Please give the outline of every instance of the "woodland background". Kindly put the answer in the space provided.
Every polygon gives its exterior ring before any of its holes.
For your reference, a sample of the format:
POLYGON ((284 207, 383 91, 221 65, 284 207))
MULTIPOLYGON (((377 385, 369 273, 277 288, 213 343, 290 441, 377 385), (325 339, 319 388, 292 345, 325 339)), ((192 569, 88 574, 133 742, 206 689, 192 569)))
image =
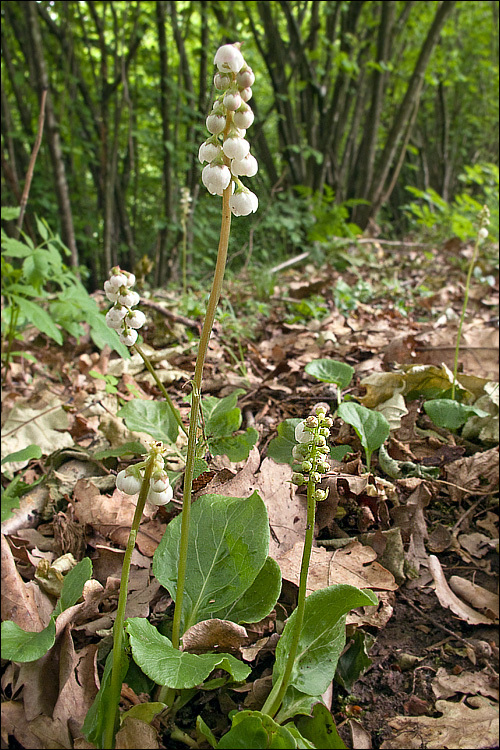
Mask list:
MULTIPOLYGON (((223 42, 242 41, 245 57, 257 75, 251 104, 256 116, 249 140, 261 166, 252 187, 259 196, 260 210, 255 216, 234 221, 229 271, 250 265, 254 269, 279 262, 294 254, 331 244, 334 237, 349 237, 366 229, 389 238, 414 233, 466 237, 479 204, 490 203, 493 236, 497 233, 498 139, 498 3, 485 0, 474 2, 261 1, 53 2, 2 2, 2 205, 18 206, 36 133, 42 89, 48 88, 44 134, 36 166, 24 229, 34 239, 35 215, 45 218, 69 249, 68 265, 77 267, 89 291, 100 288, 109 268, 117 262, 130 269, 145 255, 154 262, 154 285, 176 280, 181 233, 179 199, 185 185, 194 197, 188 235, 192 279, 209 274, 216 253, 220 205, 200 187, 199 145, 206 138, 205 119, 213 99, 213 54, 223 42)), ((8 233, 15 236, 14 222, 6 225, 8 233)))

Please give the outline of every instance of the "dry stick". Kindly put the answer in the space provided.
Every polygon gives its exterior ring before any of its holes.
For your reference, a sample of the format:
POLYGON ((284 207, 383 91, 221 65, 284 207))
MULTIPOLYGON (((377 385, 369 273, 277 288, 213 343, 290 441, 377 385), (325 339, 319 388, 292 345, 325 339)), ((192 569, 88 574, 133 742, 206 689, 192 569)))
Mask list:
POLYGON ((20 212, 16 227, 16 231, 17 237, 19 237, 23 222, 32 180, 37 157, 41 143, 45 117, 45 107, 47 95, 47 88, 42 90, 39 115, 36 138, 31 155, 23 191, 20 204, 20 212))
POLYGON ((198 330, 199 324, 194 320, 174 313, 157 303, 141 297, 140 304, 153 309, 166 317, 182 324, 193 329, 198 330))

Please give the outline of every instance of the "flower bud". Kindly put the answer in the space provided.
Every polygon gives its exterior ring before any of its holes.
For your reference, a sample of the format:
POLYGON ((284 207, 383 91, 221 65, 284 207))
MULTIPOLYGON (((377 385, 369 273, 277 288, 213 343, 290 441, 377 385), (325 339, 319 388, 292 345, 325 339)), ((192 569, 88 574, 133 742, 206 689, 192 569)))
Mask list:
POLYGON ((240 71, 237 76, 237 83, 240 88, 244 89, 253 85, 255 81, 255 76, 251 68, 247 67, 246 69, 240 71))
POLYGON ((121 286, 127 286, 127 280, 126 276, 122 273, 112 274, 109 280, 110 291, 117 293, 121 286))
POLYGON ((318 418, 313 415, 309 415, 305 421, 306 425, 310 428, 317 428, 319 425, 318 418))
POLYGON ((245 103, 249 101, 252 97, 253 92, 251 87, 249 87, 244 89, 240 90, 240 94, 241 98, 245 103))
POLYGON ((302 472, 303 472, 307 473, 311 471, 312 467, 312 465, 311 461, 307 460, 306 460, 302 462, 301 467, 302 472))
POLYGON ((231 180, 231 174, 228 167, 224 165, 206 165, 202 171, 202 179, 203 183, 207 188, 211 194, 222 195, 223 191, 227 188, 231 180))
POLYGON ((318 447, 321 447, 326 446, 326 440, 325 436, 321 435, 317 435, 315 443, 318 447))
POLYGON ((322 478, 320 473, 318 472, 312 472, 310 475, 310 480, 315 484, 319 483, 320 482, 322 478))
POLYGON ((242 54, 238 48, 232 44, 226 44, 219 48, 214 58, 214 63, 218 68, 220 72, 227 72, 238 73, 245 64, 245 62, 242 54))
POLYGON ((141 328, 144 324, 146 320, 146 316, 142 311, 138 310, 134 310, 133 312, 126 317, 125 322, 127 326, 133 329, 137 329, 141 328))
POLYGON ((307 455, 309 451, 308 444, 300 444, 292 447, 292 455, 294 459, 298 461, 302 461, 307 455))
POLYGON ((210 162, 221 155, 221 147, 209 141, 207 141, 200 145, 198 154, 198 158, 201 163, 210 162))
POLYGON ((313 497, 316 502, 320 502, 326 500, 330 491, 327 488, 326 490, 316 489, 314 493, 313 497))
POLYGON ((249 153, 244 159, 240 160, 233 160, 231 164, 231 171, 234 176, 243 176, 252 177, 257 173, 258 169, 258 164, 256 159, 249 153))
POLYGON ((223 150, 225 155, 230 158, 240 160, 246 157, 250 149, 250 144, 245 139, 237 137, 229 137, 224 141, 223 150))
POLYGON ((240 128, 245 129, 249 128, 252 124, 254 120, 254 114, 250 107, 246 105, 243 105, 235 112, 233 120, 236 127, 240 128))
POLYGON ((128 470, 123 470, 118 473, 116 479, 116 486, 118 489, 126 494, 131 495, 137 494, 140 490, 142 481, 141 479, 128 473, 128 470))
POLYGON ((158 493, 163 492, 170 486, 169 478, 165 471, 163 472, 156 477, 152 477, 150 481, 150 486, 151 490, 158 493))
POLYGON ((131 308, 138 304, 140 301, 140 297, 138 293, 134 291, 129 291, 124 294, 120 294, 118 298, 118 302, 126 307, 131 308))
POLYGON ((155 492, 151 488, 147 496, 147 501, 152 504, 158 506, 165 505, 171 501, 173 497, 173 491, 171 486, 168 486, 165 490, 160 492, 155 492))
POLYGON ((301 421, 295 428, 295 440, 299 443, 307 444, 311 442, 313 438, 311 432, 305 428, 305 422, 301 421))
POLYGON ((290 481, 298 486, 300 486, 306 483, 306 480, 303 474, 297 472, 293 472, 292 476, 290 481))
POLYGON ((480 239, 486 239, 488 236, 488 230, 485 228, 487 227, 481 227, 478 232, 478 235, 480 239))
POLYGON ((213 134, 217 134, 221 133, 224 129, 226 124, 226 118, 220 115, 214 114, 210 114, 206 119, 206 126, 209 132, 213 134))
POLYGON ((137 340, 138 336, 137 330, 132 329, 128 328, 125 328, 119 337, 121 342, 126 346, 133 346, 137 340))
POLYGON ((242 100, 239 92, 229 91, 224 95, 223 104, 228 110, 233 111, 238 110, 242 103, 242 100))
POLYGON ((222 91, 227 89, 232 84, 232 80, 230 75, 222 74, 219 72, 214 75, 214 85, 217 90, 222 91))
POLYGON ((258 207, 258 198, 253 192, 246 190, 235 193, 235 194, 230 197, 230 201, 229 203, 231 211, 235 216, 245 216, 256 211, 258 207))
POLYGON ((127 308, 115 305, 108 311, 105 317, 106 323, 109 327, 118 330, 122 327, 122 322, 124 318, 128 311, 127 308))

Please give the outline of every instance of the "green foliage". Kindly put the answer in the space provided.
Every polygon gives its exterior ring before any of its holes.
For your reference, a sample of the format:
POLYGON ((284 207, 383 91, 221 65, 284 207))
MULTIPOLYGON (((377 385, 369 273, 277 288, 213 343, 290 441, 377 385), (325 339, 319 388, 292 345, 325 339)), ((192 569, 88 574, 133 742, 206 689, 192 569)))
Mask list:
POLYGON ((309 203, 314 220, 307 233, 307 240, 311 243, 317 242, 325 243, 335 237, 345 237, 352 238, 361 233, 360 227, 349 221, 350 211, 349 209, 357 205, 369 205, 368 201, 360 199, 352 199, 339 203, 335 203, 335 194, 332 188, 326 185, 322 193, 317 191, 313 192, 311 188, 300 185, 295 187, 296 192, 309 203))
POLYGON ((34 661, 42 657, 53 645, 55 641, 55 621, 58 615, 76 603, 82 594, 84 585, 90 578, 92 574, 92 564, 90 558, 85 558, 65 575, 61 593, 48 625, 41 632, 31 632, 25 631, 12 621, 3 621, 1 627, 1 652, 2 658, 21 663, 34 661))
POLYGON ((297 742, 287 728, 278 724, 270 717, 258 711, 241 711, 234 715, 231 730, 224 735, 217 745, 218 749, 234 750, 238 749, 247 750, 253 748, 298 748, 297 742))
POLYGON ((456 401, 452 399, 447 399, 443 398, 426 401, 423 406, 425 411, 437 426, 448 429, 455 430, 464 425, 471 416, 488 417, 489 413, 474 405, 467 405, 456 401))
MULTIPOLYGON (((289 685, 310 696, 319 696, 324 693, 334 676, 338 660, 345 644, 345 616, 353 608, 378 604, 378 599, 371 590, 362 591, 348 584, 340 584, 312 592, 307 598, 303 625, 300 636, 298 651, 289 685)), ((294 630, 295 610, 288 620, 276 649, 276 659, 273 671, 273 686, 282 678, 294 630)))
POLYGON ((46 222, 37 218, 37 227, 43 239, 42 243, 35 247, 30 238, 25 235, 22 241, 8 237, 2 228, 1 234, 2 254, 2 290, 7 302, 2 318, 2 335, 9 343, 6 358, 15 338, 21 338, 23 328, 30 323, 62 347, 64 331, 78 340, 85 332, 82 322, 87 322, 90 327, 90 335, 97 347, 101 349, 107 344, 125 358, 129 357, 128 349, 120 342, 116 331, 109 329, 95 301, 90 297, 75 273, 64 264, 62 256, 71 254, 58 236, 51 232, 46 222))
MULTIPOLYGON (((183 605, 183 631, 197 622, 211 618, 215 612, 226 611, 232 620, 230 608, 235 602, 237 611, 249 604, 240 599, 249 590, 267 560, 269 541, 269 528, 266 507, 256 492, 246 499, 213 495, 204 495, 197 500, 192 509, 188 547, 188 564, 189 576, 185 585, 183 605)), ((177 566, 181 534, 181 517, 177 516, 169 525, 154 555, 153 573, 175 600, 177 585, 177 566)))
POLYGON ((236 406, 239 395, 245 392, 241 389, 236 389, 233 393, 221 399, 214 397, 206 397, 202 399, 201 404, 208 450, 216 455, 227 455, 230 460, 234 462, 248 458, 249 452, 258 439, 258 432, 253 428, 248 428, 244 434, 234 434, 239 430, 242 420, 241 410, 236 406))
POLYGON ((336 283, 333 291, 333 295, 335 306, 340 312, 344 314, 357 309, 359 302, 366 303, 370 301, 373 297, 373 290, 371 284, 367 281, 359 279, 352 287, 340 277, 336 283))
MULTIPOLYGON (((2 523, 12 516, 14 509, 19 508, 19 498, 38 483, 38 481, 28 484, 23 481, 22 471, 14 477, 4 489, 2 484, 1 493, 1 521, 2 523)), ((25 448, 5 456, 2 460, 2 464, 19 461, 25 462, 35 458, 39 458, 43 455, 41 449, 38 445, 30 444, 25 448)))
POLYGON ((250 667, 229 654, 208 653, 199 655, 181 651, 173 647, 169 639, 162 635, 144 618, 129 618, 126 624, 126 630, 129 636, 133 657, 144 673, 158 684, 178 689, 192 688, 203 683, 214 669, 223 669, 236 681, 244 681, 250 672, 250 667))
POLYGON ((268 447, 267 455, 278 463, 287 463, 291 465, 295 462, 292 453, 292 449, 297 443, 295 439, 295 428, 301 419, 297 418, 285 419, 282 423, 277 426, 278 437, 271 440, 268 447))
POLYGON ((360 440, 366 455, 366 462, 368 471, 370 470, 371 458, 373 451, 380 447, 389 436, 390 426, 386 419, 380 412, 374 411, 354 402, 343 402, 338 409, 338 416, 353 427, 360 440))
MULTIPOLYGON (((82 733, 87 740, 99 748, 103 748, 105 743, 105 736, 110 714, 116 714, 115 727, 115 733, 118 729, 119 725, 119 719, 118 714, 115 710, 111 685, 111 677, 113 662, 113 651, 110 651, 107 658, 99 690, 96 697, 85 718, 82 728, 82 733)), ((121 654, 120 675, 122 682, 127 674, 129 660, 124 646, 121 654)))
POLYGON ((329 710, 321 703, 316 703, 313 708, 312 716, 300 716, 296 721, 297 727, 302 737, 310 741, 313 747, 325 750, 344 750, 346 747, 339 735, 331 714, 329 710))
POLYGON ((135 431, 148 433, 156 440, 167 443, 175 443, 178 433, 178 425, 173 416, 170 408, 167 403, 158 401, 148 401, 140 399, 132 399, 125 404, 117 413, 118 416, 123 418, 128 428, 135 431))
POLYGON ((337 385, 338 403, 340 404, 342 400, 342 395, 341 391, 349 385, 355 372, 353 367, 343 362, 325 358, 312 361, 305 366, 305 371, 319 380, 323 382, 331 383, 337 385))
POLYGON ((423 236, 432 240, 443 240, 455 235, 463 241, 474 239, 477 233, 477 221, 483 205, 487 205, 490 211, 490 220, 489 233, 494 238, 498 238, 499 226, 498 204, 499 176, 498 166, 490 163, 479 163, 472 166, 465 166, 465 171, 458 176, 458 180, 464 185, 465 190, 455 196, 452 202, 448 203, 433 189, 421 190, 412 186, 406 186, 406 190, 419 200, 401 207, 410 221, 410 227, 417 227, 423 236))

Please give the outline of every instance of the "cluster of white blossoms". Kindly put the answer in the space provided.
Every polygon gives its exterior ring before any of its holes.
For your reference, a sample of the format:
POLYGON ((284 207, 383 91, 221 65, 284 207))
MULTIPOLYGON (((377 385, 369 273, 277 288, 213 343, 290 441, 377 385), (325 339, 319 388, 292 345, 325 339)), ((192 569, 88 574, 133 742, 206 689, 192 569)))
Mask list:
POLYGON ((131 309, 139 303, 140 299, 139 294, 131 289, 136 280, 135 275, 129 272, 121 270, 118 266, 111 269, 109 278, 104 284, 104 290, 108 299, 114 303, 113 307, 106 314, 106 322, 109 327, 120 332, 120 341, 127 346, 131 346, 136 343, 138 336, 137 329, 142 327, 146 319, 144 313, 139 310, 131 309))
MULTIPOLYGON (((295 429, 295 439, 298 444, 292 450, 293 457, 300 465, 300 470, 293 473, 291 482, 300 486, 311 481, 315 484, 320 482, 323 475, 331 469, 327 459, 329 452, 327 441, 333 421, 330 417, 326 416, 326 409, 318 408, 315 415, 311 415, 297 425, 295 429)), ((319 501, 325 500, 328 495, 328 490, 315 489, 314 500, 319 501)))
MULTIPOLYGON (((157 506, 165 505, 171 501, 173 496, 173 491, 170 485, 169 479, 164 467, 164 460, 161 454, 161 443, 156 443, 152 446, 153 456, 153 465, 147 498, 147 502, 157 506)), ((116 487, 127 495, 134 495, 140 492, 144 476, 144 472, 147 461, 144 461, 119 472, 116 478, 116 487)))
POLYGON ((258 200, 256 195, 244 186, 239 177, 253 177, 258 171, 258 162, 250 153, 250 145, 245 138, 247 128, 253 123, 254 115, 250 107, 247 103, 252 95, 252 88, 255 78, 251 69, 246 63, 237 44, 225 44, 219 48, 213 60, 218 69, 214 79, 215 88, 222 93, 216 98, 211 112, 206 119, 207 128, 212 135, 200 146, 198 157, 201 163, 209 162, 202 170, 202 181, 211 194, 222 195, 224 190, 232 183, 233 192, 230 198, 230 210, 236 216, 244 216, 256 211, 258 207, 258 200))

